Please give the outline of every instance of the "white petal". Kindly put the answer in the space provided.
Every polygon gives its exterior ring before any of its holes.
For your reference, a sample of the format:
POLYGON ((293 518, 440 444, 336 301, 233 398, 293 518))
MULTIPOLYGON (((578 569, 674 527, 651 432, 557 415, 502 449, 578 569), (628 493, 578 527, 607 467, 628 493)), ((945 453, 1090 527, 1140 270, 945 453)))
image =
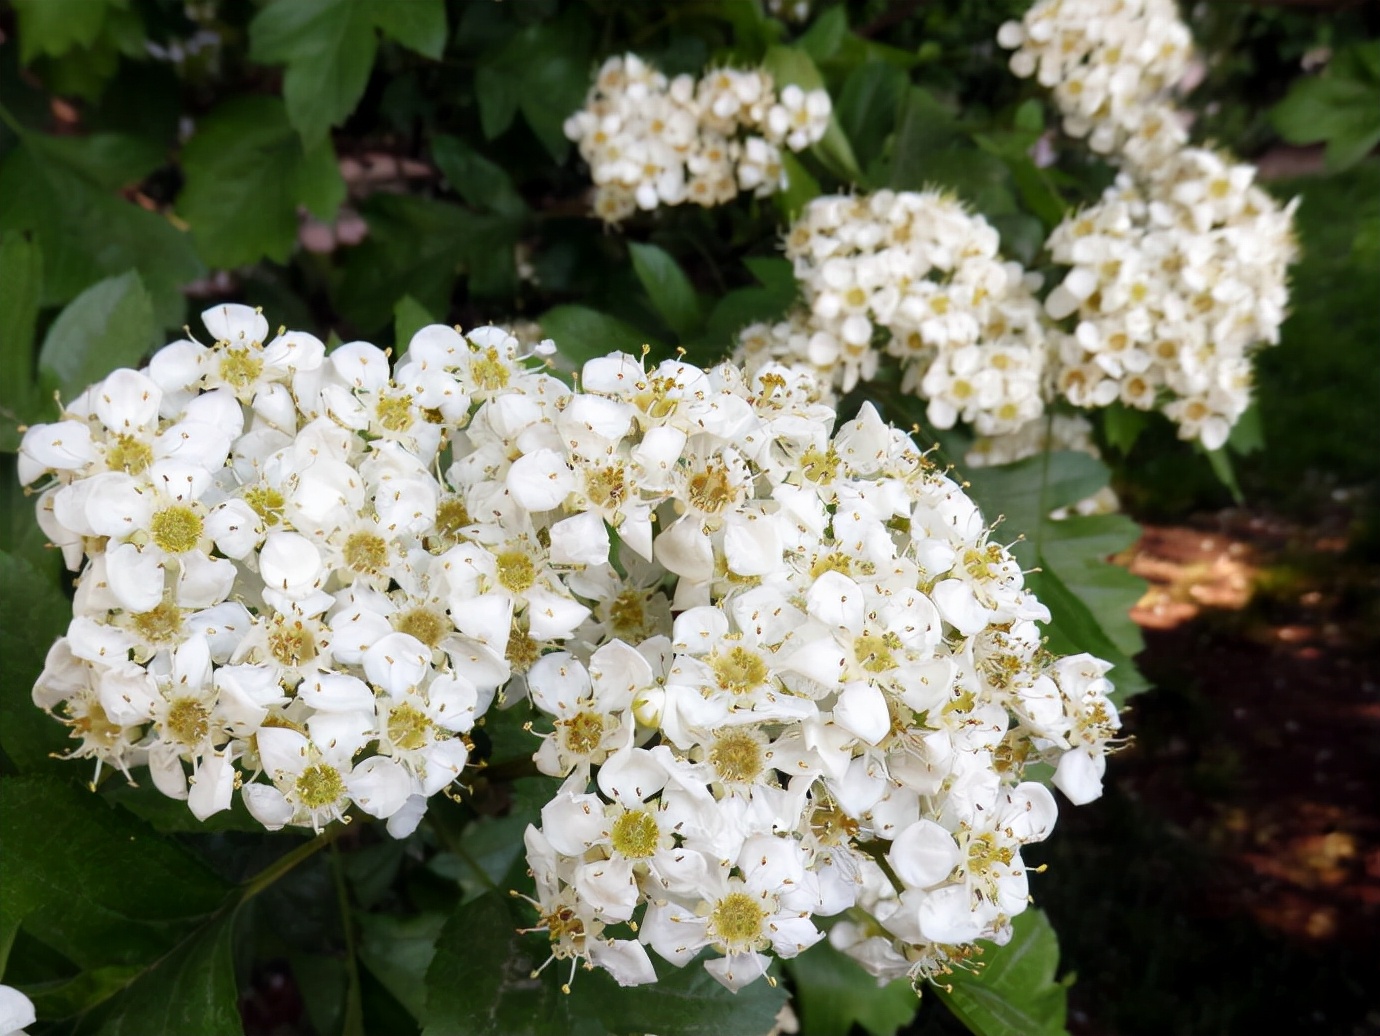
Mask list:
POLYGON ((562 456, 550 449, 539 449, 514 461, 507 475, 506 484, 514 500, 529 511, 544 511, 558 506, 575 487, 575 476, 562 456))
POLYGON ((198 768, 188 796, 188 806, 197 819, 201 820, 230 807, 235 784, 236 770, 227 753, 214 753, 203 757, 198 768))
POLYGON ((922 819, 902 830, 893 842, 887 858, 897 876, 910 888, 928 888, 946 880, 960 860, 962 855, 951 833, 933 821, 922 819))
POLYGON ((360 808, 370 815, 380 818, 390 817, 405 805, 412 791, 412 779, 403 766, 391 758, 375 756, 358 764, 347 779, 347 788, 350 796, 360 808))
POLYGON ((598 513, 588 512, 558 522, 550 528, 550 559, 553 564, 568 565, 587 565, 602 564, 608 560, 610 548, 610 540, 604 520, 598 513))
POLYGON ((269 322, 254 308, 238 304, 222 304, 203 311, 201 317, 204 325, 217 341, 225 341, 234 344, 253 342, 263 343, 269 332, 269 322))
POLYGON ((259 783, 244 785, 241 790, 242 799, 249 813, 268 830, 275 831, 280 829, 292 820, 294 813, 293 807, 275 786, 259 783))

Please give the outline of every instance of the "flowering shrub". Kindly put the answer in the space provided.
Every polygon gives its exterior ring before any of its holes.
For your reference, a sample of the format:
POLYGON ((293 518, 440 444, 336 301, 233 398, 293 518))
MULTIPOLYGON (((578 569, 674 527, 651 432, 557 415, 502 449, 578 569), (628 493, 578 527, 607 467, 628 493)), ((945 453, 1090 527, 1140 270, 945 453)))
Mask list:
POLYGON ((1293 214, 1257 187, 1252 166, 1197 145, 1178 89, 1192 62, 1191 34, 1169 3, 1049 0, 956 17, 929 4, 908 20, 823 3, 643 5, 276 0, 262 5, 77 5, 61 20, 16 0, 19 75, 0 83, 0 231, 0 444, 15 497, 1 563, 9 593, 0 620, 15 676, 0 699, 0 826, 6 831, 0 1020, 49 1032, 81 1022, 111 1032, 369 1031, 755 1033, 906 1025, 924 992, 978 1033, 1062 1031, 1055 935, 1031 901, 1028 858, 1055 827, 1058 803, 1096 800, 1136 673, 1138 581, 1104 559, 1135 540, 1104 465, 1157 413, 1228 472, 1227 439, 1249 404, 1252 350, 1280 337, 1293 214), (300 993, 311 1019, 260 1018, 264 990, 280 982, 300 993), (1016 75, 987 76, 998 43, 1016 75), (1046 91, 1069 139, 1045 128, 1046 91), (347 341, 277 326, 336 327, 347 341))

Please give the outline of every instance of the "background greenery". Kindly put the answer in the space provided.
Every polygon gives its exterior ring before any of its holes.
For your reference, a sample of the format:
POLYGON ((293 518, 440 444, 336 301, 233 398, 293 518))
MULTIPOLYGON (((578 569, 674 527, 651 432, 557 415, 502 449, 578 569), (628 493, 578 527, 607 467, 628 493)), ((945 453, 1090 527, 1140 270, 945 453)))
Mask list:
MULTIPOLYGON (((777 244, 785 220, 816 192, 948 185, 996 225, 1011 256, 1033 263, 1047 229, 1110 179, 1079 143, 1056 137, 1058 166, 1038 169, 1027 152, 1054 120, 1038 87, 1007 74, 993 37, 1024 2, 819 2, 804 25, 771 18, 755 0, 631 4, 608 0, 199 0, 13 0, 0 19, 0 447, 13 452, 22 424, 54 418, 53 393, 67 398, 115 366, 136 364, 217 300, 261 305, 272 323, 401 346, 423 322, 536 321, 574 359, 615 348, 685 349, 698 363, 719 358, 737 326, 784 312, 796 291, 777 244), (676 73, 718 62, 766 63, 781 80, 826 84, 837 108, 831 136, 792 164, 792 189, 777 199, 643 213, 612 234, 587 214, 587 173, 560 131, 600 59, 632 49, 676 73)), ((1079 956, 1060 970, 1053 929, 1033 910, 983 973, 927 992, 922 1012, 907 986, 882 991, 826 946, 732 999, 699 970, 670 971, 655 989, 620 993, 602 974, 581 975, 570 998, 525 977, 544 940, 514 932, 531 919, 503 895, 523 882, 520 834, 551 790, 519 765, 530 748, 518 713, 495 714, 477 740, 490 766, 458 802, 437 800, 421 832, 401 844, 362 823, 320 837, 263 833, 239 808, 198 826, 180 803, 109 778, 91 795, 85 765, 59 761, 64 731, 29 704, 28 688, 71 611, 58 558, 44 547, 8 452, 0 460, 0 655, 5 661, 0 700, 0 968, 38 1003, 43 1032, 155 1033, 765 1032, 790 991, 806 1033, 925 1031, 1060 1032, 1067 1022, 1066 985, 1103 966, 1120 976, 1177 956, 1173 938, 1125 939, 1111 908, 1142 877, 1127 859, 1159 852, 1155 825, 1055 838, 1058 884, 1043 888, 1079 956), (1124 885, 1091 873, 1126 867, 1124 885)), ((1146 686, 1130 662, 1142 641, 1125 614, 1141 583, 1101 560, 1136 540, 1135 524, 1118 516, 1051 524, 1043 516, 1112 479, 1138 515, 1164 518, 1246 497, 1305 512, 1334 489, 1359 490, 1359 515, 1373 508, 1380 390, 1380 162, 1364 158, 1380 138, 1380 22, 1374 7, 1230 4, 1193 11, 1206 74, 1193 96, 1197 136, 1256 158, 1289 143, 1325 147, 1309 174, 1270 182, 1280 197, 1303 196, 1294 310, 1281 345, 1260 357, 1259 419, 1211 464, 1159 422, 1101 427, 1112 469, 1073 455, 974 474, 972 490, 990 513, 1004 513, 1040 596, 1056 609, 1051 646, 1115 658, 1123 696, 1146 686)), ((1150 1028, 1158 986, 1103 1010, 1092 1031, 1228 1031, 1250 1012, 1173 1015, 1150 1028)), ((922 423, 924 409, 879 385, 871 394, 899 424, 922 423)))

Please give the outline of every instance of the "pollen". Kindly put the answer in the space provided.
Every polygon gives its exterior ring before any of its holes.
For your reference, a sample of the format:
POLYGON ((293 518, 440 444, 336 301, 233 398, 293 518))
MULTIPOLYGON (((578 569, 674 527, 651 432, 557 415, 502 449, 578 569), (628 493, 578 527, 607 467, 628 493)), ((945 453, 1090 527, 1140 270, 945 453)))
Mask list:
POLYGON ((627 483, 622 465, 610 465, 589 474, 586 479, 585 495, 594 506, 601 508, 616 508, 622 504, 627 494, 627 483))
POLYGON ((749 693, 767 680, 769 673, 768 665, 756 654, 741 646, 735 646, 726 653, 713 655, 710 660, 719 688, 737 695, 749 693))
POLYGON ((567 750, 574 755, 587 756, 595 752, 602 742, 605 726, 604 718, 600 714, 588 710, 580 712, 566 720, 559 721, 559 725, 563 727, 562 740, 567 750))
POLYGON ((431 719, 413 705, 403 704, 391 710, 387 723, 388 737, 394 746, 405 751, 413 751, 423 748, 429 743, 432 729, 434 725, 431 719))
POLYGON ((125 434, 118 434, 106 447, 106 464, 111 471, 123 471, 131 475, 141 473, 149 467, 153 460, 153 453, 151 447, 135 437, 125 434))
POLYGON ((744 729, 723 731, 716 736, 709 754, 709 761, 714 767, 721 781, 728 783, 753 783, 765 770, 763 744, 755 735, 744 729))
POLYGON ((485 349, 482 354, 471 360, 470 375, 478 388, 488 391, 497 391, 507 386, 510 379, 510 372, 508 367, 503 361, 497 349, 491 346, 485 349))
POLYGON ((455 545, 463 540, 462 530, 472 524, 472 520, 462 499, 456 495, 440 501, 437 508, 435 523, 436 534, 443 549, 455 545))
POLYGON ((659 830, 655 817, 647 810, 629 810, 617 818, 612 826, 610 838, 613 849, 629 859, 643 859, 652 856, 658 847, 659 830))
POLYGON ((855 657, 859 665, 867 671, 875 674, 885 672, 895 668, 897 664, 892 653, 901 647, 900 640, 895 633, 881 634, 864 634, 855 640, 855 657))
POLYGON ((294 622, 290 625, 280 621, 268 636, 268 649, 273 658, 281 665, 287 668, 295 668, 315 658, 317 654, 317 645, 314 634, 300 621, 294 622))
POLYGON ((433 610, 421 606, 393 615, 393 626, 397 631, 410 635, 429 647, 436 648, 451 628, 446 619, 433 610))
POLYGON ((204 741, 210 731, 209 710, 199 701, 188 696, 174 700, 170 705, 164 725, 165 730, 177 741, 184 745, 195 746, 204 741))
POLYGON ((721 511, 733 500, 734 490, 727 467, 721 463, 711 463, 705 468, 696 472, 690 477, 688 487, 688 500, 691 506, 697 510, 713 514, 721 511))
POLYGON ((511 593, 518 594, 525 592, 535 583, 536 569, 530 556, 522 551, 512 550, 503 552, 496 557, 497 578, 501 586, 511 593))
POLYGON ((315 810, 326 808, 336 803, 345 793, 345 783, 339 771, 335 767, 325 763, 318 763, 305 768, 297 778, 295 787, 298 798, 308 809, 315 810))
POLYGON ((254 486, 245 492, 243 499, 259 516, 266 526, 273 527, 281 522, 286 501, 281 492, 269 486, 254 486))
POLYGON ((342 553, 346 565, 355 572, 367 575, 380 575, 389 564, 389 551, 387 542, 378 534, 367 531, 360 531, 351 534, 345 542, 342 553))
POLYGON ((526 673, 541 655, 541 644, 532 637, 529 632, 514 621, 511 626, 504 656, 515 673, 526 673))
POLYGON ((135 628, 143 639, 153 644, 164 644, 176 642, 182 630, 182 611, 170 600, 165 599, 151 610, 134 615, 132 621, 135 628))
POLYGON ((251 348, 226 348, 221 357, 219 367, 219 374, 222 381, 235 390, 237 394, 253 386, 263 371, 263 360, 251 348))
POLYGON ((174 554, 186 553, 197 546, 203 531, 203 523, 199 514, 189 506, 179 504, 168 507, 155 513, 151 518, 150 531, 153 542, 164 551, 174 554))
POLYGON ((413 403, 413 397, 409 394, 402 395, 382 395, 376 405, 375 410, 379 425, 387 431, 395 433, 405 432, 415 423, 416 413, 413 403))
POLYGON ((710 912, 705 931, 723 953, 742 952, 753 948, 763 940, 763 923, 768 915, 757 899, 745 892, 732 892, 719 901, 710 912))

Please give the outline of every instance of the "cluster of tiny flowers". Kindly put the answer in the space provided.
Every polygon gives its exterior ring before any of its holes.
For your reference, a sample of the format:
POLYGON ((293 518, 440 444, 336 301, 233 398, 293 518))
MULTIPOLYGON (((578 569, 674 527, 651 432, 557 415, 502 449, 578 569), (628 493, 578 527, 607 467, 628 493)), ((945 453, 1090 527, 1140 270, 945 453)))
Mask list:
POLYGON ((595 525, 568 539, 552 524, 552 542, 571 543, 585 569, 569 582, 576 592, 610 602, 564 649, 542 655, 526 673, 540 771, 563 781, 525 837, 538 930, 549 937, 548 963, 604 968, 625 986, 655 980, 652 953, 679 967, 700 958, 712 977, 734 990, 763 976, 773 957, 791 958, 823 937, 816 918, 842 916, 829 937, 879 978, 928 979, 968 960, 978 939, 1004 940, 1029 898, 1023 847, 1048 836, 1058 811, 1050 789, 1025 775, 1032 763, 1050 764, 1055 785, 1077 804, 1099 796, 1106 753, 1119 727, 1105 662, 1088 655, 1054 658, 1043 647, 1036 623, 1049 618, 965 492, 869 406, 839 428, 808 373, 768 364, 749 377, 732 363, 705 370, 672 360, 650 370, 628 355, 586 363, 577 393, 558 406, 560 435, 514 462, 506 483, 533 511, 604 500, 603 519, 618 533, 617 570, 609 568, 610 541, 595 525))
POLYGON ((985 435, 1013 431, 1044 412, 1041 390, 1047 348, 1041 308, 1020 265, 1001 260, 997 230, 948 194, 883 191, 869 195, 822 197, 811 202, 790 230, 785 244, 807 307, 776 325, 752 325, 740 335, 740 353, 750 365, 772 359, 813 369, 824 383, 849 391, 858 380, 875 377, 882 348, 903 363, 902 389, 928 400, 928 419, 938 428, 948 428, 963 419, 985 435))
POLYGON ((1072 136, 1086 138, 1095 152, 1120 156, 1145 168, 1184 145, 1187 134, 1166 94, 1183 78, 1192 55, 1192 35, 1181 19, 1174 0, 1038 0, 1019 22, 1007 22, 998 30, 998 44, 1015 51, 1010 60, 1011 71, 1022 78, 1034 75, 1040 84, 1051 89, 1063 116, 1064 129, 1072 136))
POLYGON ((248 307, 225 304, 202 315, 214 344, 183 340, 158 350, 145 371, 119 369, 66 405, 59 422, 28 428, 19 450, 20 478, 37 486, 39 523, 78 576, 73 621, 51 651, 33 692, 34 702, 62 719, 77 742, 70 754, 126 773, 146 766, 154 785, 203 819, 230 806, 237 789, 250 813, 269 829, 342 820, 352 807, 385 820, 396 837, 414 830, 431 796, 457 780, 470 755, 466 735, 502 686, 540 654, 565 642, 591 614, 554 573, 558 548, 540 543, 535 519, 509 494, 503 478, 514 443, 566 391, 559 381, 532 368, 512 337, 493 327, 468 334, 437 325, 420 331, 393 370, 385 351, 358 341, 328 352, 310 333, 269 331, 267 320, 248 307))
POLYGON ((607 222, 621 221, 637 210, 690 202, 707 207, 724 204, 746 190, 763 197, 785 187, 781 148, 800 151, 821 139, 828 126, 832 107, 827 92, 789 85, 777 92, 765 70, 721 68, 698 79, 686 74, 668 78, 636 55, 610 57, 598 72, 583 109, 565 121, 565 134, 578 145, 596 186, 594 209, 607 222))
MULTIPOLYGON (((1094 441, 1090 422, 1080 415, 1050 414, 1036 419, 1014 432, 1003 435, 978 437, 965 455, 964 462, 970 469, 1010 464, 1051 452, 1067 451, 1084 453, 1100 460, 1102 455, 1094 441)), ((1074 515, 1096 515, 1119 513, 1121 500, 1110 486, 1104 486, 1094 494, 1077 502, 1069 508, 1060 508, 1050 513, 1052 518, 1058 519, 1074 515)))
POLYGON ((1178 425, 1182 438, 1200 440, 1209 449, 1220 447, 1250 400, 1252 349, 1277 342, 1288 299, 1287 270, 1297 251, 1292 229, 1293 203, 1283 208, 1253 182, 1255 168, 1202 149, 1184 148, 1155 170, 1134 178, 1124 172, 1095 205, 1073 214, 1051 233, 1047 246, 1054 260, 1071 268, 1045 301, 1048 314, 1058 320, 1075 317, 1075 331, 1054 333, 1057 391, 1078 407, 1101 407, 1116 401, 1141 410, 1160 409, 1178 425))

